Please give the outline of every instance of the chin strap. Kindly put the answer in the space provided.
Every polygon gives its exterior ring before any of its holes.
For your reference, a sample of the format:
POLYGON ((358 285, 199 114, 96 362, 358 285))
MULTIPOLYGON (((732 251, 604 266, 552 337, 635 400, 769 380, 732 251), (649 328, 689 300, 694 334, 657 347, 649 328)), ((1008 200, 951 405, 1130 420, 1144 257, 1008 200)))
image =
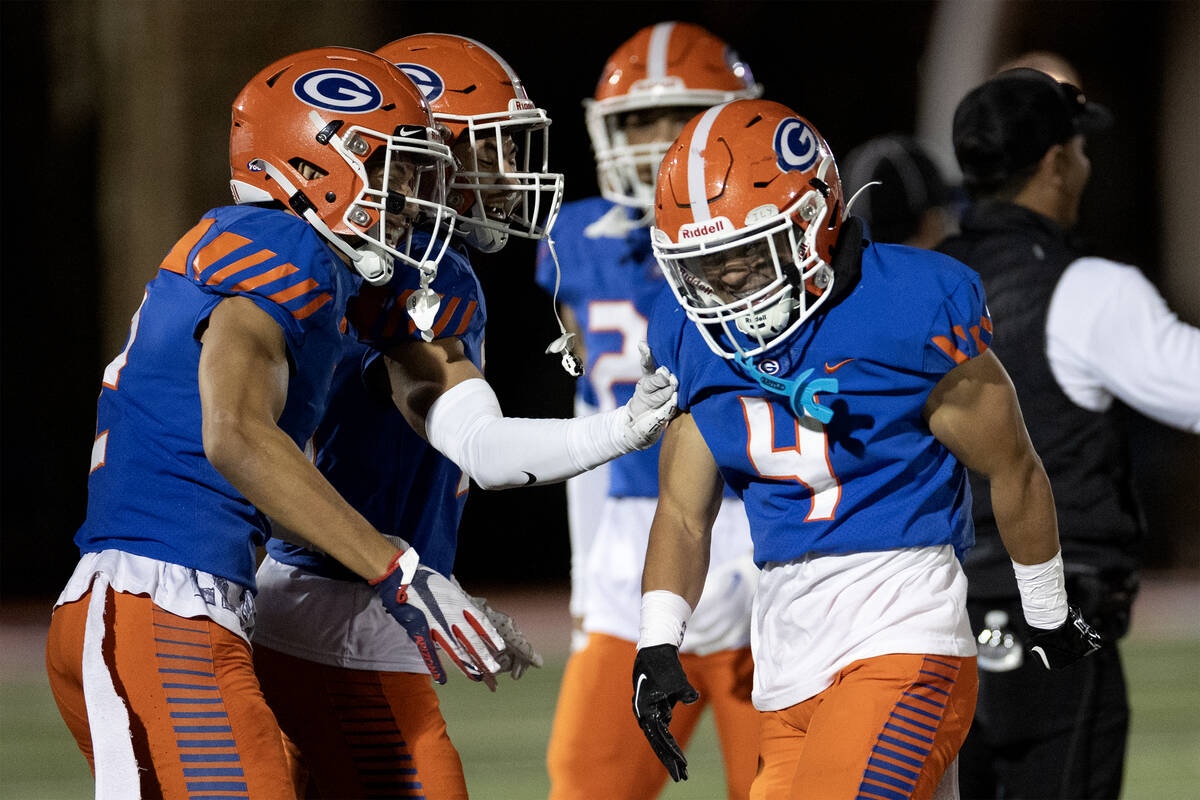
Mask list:
POLYGON ((557 297, 561 280, 561 269, 552 237, 547 236, 546 241, 555 266, 556 278, 552 301, 552 307, 561 335, 549 344, 545 350, 545 354, 561 354, 561 365, 568 374, 574 377, 581 377, 584 373, 584 365, 581 359, 573 352, 571 340, 575 337, 574 333, 567 332, 558 310, 557 297))
POLYGON ((828 424, 833 419, 833 410, 818 403, 816 396, 817 392, 838 393, 838 380, 834 378, 819 378, 812 381, 807 380, 813 372, 812 368, 805 371, 796 379, 788 379, 765 374, 740 351, 733 359, 734 363, 749 377, 754 380, 763 388, 786 399, 793 413, 799 418, 807 415, 824 424, 828 424))

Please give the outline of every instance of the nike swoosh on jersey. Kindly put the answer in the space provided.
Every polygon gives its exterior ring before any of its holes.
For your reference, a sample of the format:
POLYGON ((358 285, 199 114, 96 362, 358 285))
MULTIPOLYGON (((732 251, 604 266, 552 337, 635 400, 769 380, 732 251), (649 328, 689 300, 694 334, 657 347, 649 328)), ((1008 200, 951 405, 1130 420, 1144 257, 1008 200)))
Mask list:
POLYGON ((853 358, 848 358, 831 367, 827 361, 824 365, 824 369, 827 374, 831 374, 853 360, 856 360, 853 358))
POLYGON ((528 478, 525 484, 527 486, 534 485, 537 481, 537 477, 533 474, 527 471, 523 471, 528 478))
POLYGON ((638 701, 642 684, 647 679, 647 675, 644 673, 639 675, 635 690, 635 696, 633 701, 635 712, 636 713, 638 706, 638 701))

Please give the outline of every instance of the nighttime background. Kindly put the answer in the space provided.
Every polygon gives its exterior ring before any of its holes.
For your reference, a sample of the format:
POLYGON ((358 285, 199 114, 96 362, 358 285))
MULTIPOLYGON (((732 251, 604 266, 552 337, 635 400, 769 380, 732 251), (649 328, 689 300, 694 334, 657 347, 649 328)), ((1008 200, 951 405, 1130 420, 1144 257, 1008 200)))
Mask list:
MULTIPOLYGON (((1079 226, 1099 254, 1140 265, 1185 320, 1200 323, 1200 259, 1195 234, 1200 167, 1195 119, 1200 110, 1200 6, 1192 2, 1063 2, 643 3, 133 2, 0 2, 3 36, 2 301, 0 589, 4 596, 54 597, 78 558, 71 538, 84 517, 96 398, 103 366, 120 350, 142 289, 167 251, 207 208, 228 203, 228 124, 231 99, 260 67, 290 52, 331 43, 372 50, 399 36, 428 31, 457 33, 482 40, 511 62, 535 101, 553 116, 552 168, 567 173, 567 200, 595 194, 597 182, 581 109, 611 51, 644 25, 673 18, 700 23, 728 41, 752 67, 767 94, 813 120, 839 156, 870 136, 896 131, 924 133, 946 156, 948 114, 959 96, 1007 57, 1030 49, 1054 49, 1076 63, 1089 95, 1114 109, 1116 129, 1088 143, 1094 170, 1079 226)), ((500 255, 475 259, 489 303, 488 376, 509 416, 569 416, 572 382, 542 349, 557 333, 548 297, 533 285, 533 247, 517 239, 500 255)), ((465 582, 533 584, 566 579, 568 551, 562 488, 470 493, 456 571, 465 582)), ((1135 444, 1134 462, 1151 526, 1146 556, 1152 566, 1200 567, 1200 451, 1198 440, 1128 414, 1135 444)))

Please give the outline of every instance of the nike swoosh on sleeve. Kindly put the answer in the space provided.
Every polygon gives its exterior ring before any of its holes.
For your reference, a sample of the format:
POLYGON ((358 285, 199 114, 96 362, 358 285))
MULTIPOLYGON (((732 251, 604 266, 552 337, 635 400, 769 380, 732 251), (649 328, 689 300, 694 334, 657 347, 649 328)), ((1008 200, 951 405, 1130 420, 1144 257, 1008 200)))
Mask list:
POLYGON ((528 478, 525 484, 527 486, 533 485, 538 481, 537 477, 533 474, 527 471, 523 471, 528 478))

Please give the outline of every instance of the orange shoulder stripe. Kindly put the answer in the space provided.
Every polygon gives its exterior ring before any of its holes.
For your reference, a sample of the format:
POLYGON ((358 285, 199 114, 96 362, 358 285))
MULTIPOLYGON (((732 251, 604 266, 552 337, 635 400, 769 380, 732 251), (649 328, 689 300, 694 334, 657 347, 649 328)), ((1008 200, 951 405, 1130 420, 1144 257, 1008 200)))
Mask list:
MULTIPOLYGON (((381 333, 382 339, 387 339, 393 336, 403 321, 408 319, 406 303, 409 297, 413 294, 414 290, 406 288, 396 299, 388 315, 387 321, 381 333)), ((410 324, 409 333, 416 329, 410 324)))
POLYGON ((192 266, 197 274, 203 271, 216 262, 224 258, 237 249, 251 243, 250 239, 231 232, 226 231, 216 237, 197 252, 192 262, 192 266))
POLYGON ((451 298, 449 302, 432 329, 432 331, 435 337, 440 337, 445 329, 462 299, 456 296, 451 298))
POLYGON ((160 269, 164 269, 182 275, 187 275, 187 266, 186 259, 191 250, 204 236, 215 222, 215 218, 204 218, 176 243, 160 265, 160 269))
POLYGON ((948 337, 942 336, 934 336, 931 340, 934 344, 942 350, 954 360, 956 364, 960 364, 968 360, 968 356, 961 351, 948 337))
POLYGON ((290 263, 285 263, 279 266, 256 275, 252 275, 241 281, 232 288, 236 291, 252 291, 264 285, 298 272, 298 268, 290 263))
POLYGON ((295 311, 291 311, 292 316, 298 320, 303 320, 307 318, 333 299, 331 294, 327 293, 322 293, 300 309, 295 311))
POLYGON ((467 306, 463 314, 460 324, 452 335, 457 337, 462 335, 466 331, 478 304, 473 300, 468 302, 467 306))
POLYGON ((319 282, 311 278, 267 296, 273 301, 282 304, 294 299, 319 286, 319 282))
POLYGON ((238 260, 216 272, 206 281, 207 285, 215 285, 220 283, 230 276, 270 259, 276 255, 273 251, 263 249, 238 260))

